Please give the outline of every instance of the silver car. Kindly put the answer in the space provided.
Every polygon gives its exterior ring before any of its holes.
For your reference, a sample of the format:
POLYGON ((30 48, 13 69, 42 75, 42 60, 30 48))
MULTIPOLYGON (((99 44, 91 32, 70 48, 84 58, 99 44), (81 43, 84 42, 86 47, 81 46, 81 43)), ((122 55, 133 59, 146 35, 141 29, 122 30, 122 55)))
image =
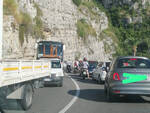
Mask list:
POLYGON ((104 88, 105 90, 106 96, 108 101, 115 101, 113 100, 117 97, 120 97, 120 95, 150 95, 150 59, 149 59, 145 57, 140 57, 129 56, 125 57, 120 57, 113 61, 112 65, 111 63, 111 68, 106 77, 105 82, 104 88))
POLYGON ((106 67, 99 67, 99 66, 95 69, 94 69, 92 77, 92 79, 97 81, 99 84, 103 84, 105 82, 106 72, 107 74, 106 69, 106 67))

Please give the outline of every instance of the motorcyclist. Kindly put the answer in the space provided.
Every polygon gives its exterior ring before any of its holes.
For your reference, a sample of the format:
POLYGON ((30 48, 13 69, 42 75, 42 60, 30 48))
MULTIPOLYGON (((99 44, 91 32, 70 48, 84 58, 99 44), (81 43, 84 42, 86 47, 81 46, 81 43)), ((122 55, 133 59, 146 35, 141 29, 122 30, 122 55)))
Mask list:
POLYGON ((83 63, 83 69, 86 69, 88 78, 89 78, 89 74, 88 69, 89 65, 87 60, 84 56, 83 63))
POLYGON ((78 69, 79 67, 79 63, 80 62, 76 61, 74 63, 74 68, 78 69))
POLYGON ((71 70, 71 62, 69 60, 67 63, 67 72, 69 72, 70 74, 71 70))

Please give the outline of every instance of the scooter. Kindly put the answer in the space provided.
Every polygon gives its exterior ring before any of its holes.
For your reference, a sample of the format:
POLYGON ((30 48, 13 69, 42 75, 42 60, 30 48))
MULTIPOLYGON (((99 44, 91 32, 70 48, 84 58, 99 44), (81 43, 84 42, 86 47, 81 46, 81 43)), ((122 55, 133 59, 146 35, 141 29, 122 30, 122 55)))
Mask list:
POLYGON ((80 69, 79 71, 79 67, 75 66, 77 67, 74 67, 74 73, 79 73, 80 69))
POLYGON ((67 65, 67 72, 70 73, 71 73, 71 69, 72 71, 71 66, 72 65, 67 65))
POLYGON ((81 75, 83 80, 87 77, 87 69, 82 69, 81 75))

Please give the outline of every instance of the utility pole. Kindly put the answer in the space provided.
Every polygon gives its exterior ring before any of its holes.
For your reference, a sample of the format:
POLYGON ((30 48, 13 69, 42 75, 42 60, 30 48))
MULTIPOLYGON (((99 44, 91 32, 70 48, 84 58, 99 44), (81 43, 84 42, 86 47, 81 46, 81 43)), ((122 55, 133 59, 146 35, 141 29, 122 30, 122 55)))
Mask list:
POLYGON ((2 60, 2 42, 3 40, 2 41, 3 37, 2 39, 3 35, 3 0, 0 0, 0 60, 2 60))

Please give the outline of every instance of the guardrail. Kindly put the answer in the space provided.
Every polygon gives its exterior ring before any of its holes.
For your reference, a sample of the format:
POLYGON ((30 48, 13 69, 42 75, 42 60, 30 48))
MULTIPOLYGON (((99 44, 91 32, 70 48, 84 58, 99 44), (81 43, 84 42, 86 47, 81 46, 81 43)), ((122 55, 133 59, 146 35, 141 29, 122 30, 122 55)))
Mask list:
POLYGON ((36 79, 47 76, 49 76, 51 71, 50 61, 46 61, 42 60, 44 61, 36 60, 31 61, 23 60, 25 61, 20 60, 22 61, 1 61, 0 64, 0 87, 4 86, 18 83, 31 80, 36 79))

